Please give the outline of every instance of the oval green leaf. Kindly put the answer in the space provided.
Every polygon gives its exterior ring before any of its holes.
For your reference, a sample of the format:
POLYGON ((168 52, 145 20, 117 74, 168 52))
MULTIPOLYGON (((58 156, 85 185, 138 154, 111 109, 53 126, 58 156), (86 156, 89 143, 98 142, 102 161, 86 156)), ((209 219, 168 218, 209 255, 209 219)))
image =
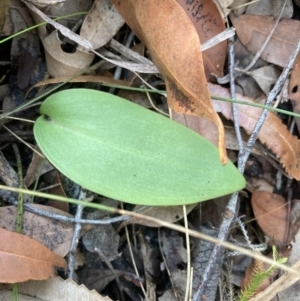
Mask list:
POLYGON ((86 89, 73 89, 56 93, 47 98, 42 105, 40 110, 42 115, 37 120, 34 127, 34 135, 39 146, 45 155, 54 166, 73 181, 92 191, 115 199, 134 204, 161 206, 190 204, 228 194, 241 189, 246 185, 243 177, 231 162, 223 166, 220 161, 218 149, 208 141, 199 135, 185 127, 169 119, 116 96, 102 92, 86 89))

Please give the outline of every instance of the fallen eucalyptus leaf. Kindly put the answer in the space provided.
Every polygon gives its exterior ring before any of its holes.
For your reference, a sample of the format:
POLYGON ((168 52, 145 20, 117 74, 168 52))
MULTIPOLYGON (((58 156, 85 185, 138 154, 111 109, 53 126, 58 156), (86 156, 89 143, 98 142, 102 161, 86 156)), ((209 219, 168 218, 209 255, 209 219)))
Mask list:
POLYGON ((97 193, 119 200, 135 204, 161 206, 181 205, 195 203, 237 191, 245 186, 245 180, 231 162, 222 165, 217 148, 198 134, 175 122, 123 99, 107 93, 86 89, 73 89, 59 92, 52 95, 45 100, 40 109, 42 115, 37 120, 34 127, 34 134, 40 148, 52 164, 73 181, 97 193))

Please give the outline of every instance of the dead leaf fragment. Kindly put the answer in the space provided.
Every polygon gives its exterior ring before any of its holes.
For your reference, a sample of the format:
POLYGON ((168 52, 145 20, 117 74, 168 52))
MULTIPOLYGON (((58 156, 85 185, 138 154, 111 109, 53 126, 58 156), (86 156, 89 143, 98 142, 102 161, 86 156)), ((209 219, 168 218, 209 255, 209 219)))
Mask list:
POLYGON ((124 20, 112 4, 110 0, 96 0, 87 16, 86 16, 81 28, 80 35, 90 41, 94 49, 97 49, 108 43, 112 38, 124 24, 124 20))
MULTIPOLYGON (((183 8, 190 19, 194 25, 197 32, 199 36, 201 44, 203 44, 212 38, 224 31, 225 31, 225 24, 223 19, 217 6, 214 1, 208 0, 203 0, 197 1, 197 6, 194 2, 181 0, 176 0, 177 3, 183 8)), ((215 78, 212 74, 222 77, 227 51, 227 45, 226 40, 209 49, 202 52, 203 60, 207 81, 215 82, 215 78)))
MULTIPOLYGON (((74 226, 71 224, 53 220, 46 217, 35 214, 28 211, 25 211, 23 215, 23 234, 34 239, 42 244, 57 254, 61 256, 66 256, 70 249, 72 239, 74 231, 74 226)), ((0 227, 4 228, 10 231, 15 231, 16 224, 17 210, 16 206, 6 206, 0 208, 0 227)), ((36 204, 31 204, 36 208, 45 211, 66 216, 73 217, 73 216, 63 211, 47 206, 36 204)))
MULTIPOLYGON (((299 114, 300 112, 300 55, 298 55, 294 64, 294 66, 292 70, 290 79, 289 84, 289 97, 291 101, 293 108, 294 112, 299 114)), ((300 131, 300 119, 295 117, 295 121, 297 125, 298 131, 300 131)))
MULTIPOLYGON (((258 135, 258 139, 268 147, 276 156, 278 158, 288 174, 298 180, 300 180, 300 141, 297 137, 292 135, 285 125, 282 122, 274 113, 269 112, 265 121, 258 135)), ((244 105, 237 104, 238 116, 240 126, 245 130, 247 134, 251 134, 258 119, 262 111, 262 109, 244 105)), ((226 118, 232 120, 232 107, 229 102, 213 100, 213 104, 217 112, 221 112, 226 118)), ((227 98, 230 98, 230 94, 229 90, 220 86, 212 84, 208 84, 212 97, 214 95, 227 98)), ((253 99, 236 94, 236 98, 247 102, 254 102, 253 99)))
POLYGON ((221 120, 213 109, 207 87, 203 65, 202 54, 200 48, 200 41, 194 26, 182 8, 173 0, 169 0, 161 1, 159 6, 155 0, 148 1, 128 0, 119 1, 112 0, 116 7, 127 23, 148 48, 155 64, 163 76, 166 84, 168 97, 168 106, 178 112, 204 117, 214 122, 218 128, 219 148, 222 162, 226 163, 227 159, 224 138, 224 129, 221 120))
POLYGON ((13 283, 22 282, 30 280, 43 280, 52 277, 56 277, 55 270, 57 268, 61 268, 66 269, 67 265, 66 261, 60 256, 56 254, 37 241, 27 236, 23 235, 0 228, 0 262, 1 260, 0 279, 0 283, 13 283))
POLYGON ((268 94, 275 84, 281 72, 273 65, 268 65, 270 66, 265 66, 252 71, 253 72, 248 72, 247 74, 254 78, 257 83, 266 96, 268 94))
POLYGON ((274 242, 280 245, 287 245, 291 239, 287 236, 289 224, 288 219, 288 212, 286 204, 286 200, 282 196, 264 191, 254 191, 252 194, 251 202, 255 217, 257 222, 261 228, 264 233, 274 242))
MULTIPOLYGON (((43 281, 31 281, 24 283, 19 284, 19 292, 20 294, 19 301, 41 300, 46 301, 71 301, 78 300, 101 301, 113 301, 108 297, 104 297, 99 294, 94 290, 90 291, 83 285, 79 285, 71 279, 64 280, 59 277, 54 278, 43 281), (33 299, 26 299, 31 297, 33 299)), ((5 284, 0 284, 0 294, 1 300, 5 301, 12 300, 11 295, 11 285, 5 284), (2 299, 4 295, 7 299, 2 299)))
MULTIPOLYGON (((53 167, 49 162, 49 161, 42 157, 34 151, 33 156, 31 162, 27 170, 26 175, 24 179, 24 183, 25 187, 30 187, 38 177, 48 172, 53 169, 53 167), (42 166, 42 171, 41 169, 42 166)), ((38 147, 36 148, 37 152, 41 152, 39 148, 38 147)))
MULTIPOLYGON (((300 20, 282 19, 279 23, 270 41, 261 56, 261 58, 271 63, 284 67, 288 65, 289 58, 295 50, 300 37, 300 20)), ((231 20, 236 30, 237 35, 244 46, 253 53, 257 53, 261 48, 267 37, 274 25, 275 21, 273 17, 244 15, 237 17, 231 16, 231 20)))

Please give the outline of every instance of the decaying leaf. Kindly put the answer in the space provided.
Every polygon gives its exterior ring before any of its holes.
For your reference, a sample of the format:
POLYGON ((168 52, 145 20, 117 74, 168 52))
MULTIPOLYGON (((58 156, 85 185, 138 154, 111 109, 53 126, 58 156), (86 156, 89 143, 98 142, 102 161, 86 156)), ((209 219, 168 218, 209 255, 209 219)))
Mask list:
MULTIPOLYGON (((279 23, 271 39, 262 54, 261 58, 271 63, 273 63, 282 67, 286 67, 290 57, 295 50, 300 37, 300 21, 297 20, 283 19, 279 23)), ((237 35, 244 46, 253 53, 257 53, 261 48, 267 37, 274 26, 275 20, 273 17, 260 16, 244 15, 235 18, 232 14, 231 20, 236 30, 237 35)))
MULTIPOLYGON (((197 1, 197 4, 195 6, 195 2, 180 0, 175 1, 183 8, 190 19, 194 25, 197 32, 199 36, 201 44, 203 44, 220 33, 225 30, 225 25, 223 17, 222 17, 218 8, 214 1, 208 0, 203 0, 197 1)), ((222 77, 227 51, 227 45, 226 41, 220 43, 215 46, 210 48, 202 53, 205 72, 207 80, 211 82, 215 82, 215 78, 212 74, 222 77)))
MULTIPOLYGON (((298 180, 300 180, 300 140, 295 136, 293 136, 287 128, 277 116, 270 111, 258 135, 258 139, 268 147, 276 156, 278 158, 288 174, 298 180)), ((237 104, 238 116, 240 126, 250 135, 263 109, 237 104)), ((232 107, 230 103, 222 101, 213 100, 214 107, 217 112, 221 112, 227 119, 232 119, 232 107)), ((221 96, 221 97, 230 98, 230 94, 229 90, 220 86, 212 84, 209 84, 209 88, 212 95, 221 96)), ((241 95, 237 95, 236 98, 248 102, 254 102, 251 98, 245 97, 241 95)))
POLYGON ((55 268, 61 268, 66 269, 67 265, 66 261, 60 256, 51 251, 39 242, 27 236, 23 235, 0 228, 0 262, 1 260, 0 279, 0 283, 13 283, 22 282, 30 280, 44 280, 52 277, 56 277, 55 268))
MULTIPOLYGON (((293 109, 294 112, 299 114, 300 112, 300 55, 298 55, 294 64, 293 69, 291 73, 289 85, 289 98, 290 98, 293 109)), ((300 133, 300 118, 295 118, 295 121, 297 125, 298 130, 300 133)))
POLYGON ((199 37, 194 26, 182 8, 173 0, 168 0, 162 1, 158 6, 156 1, 148 1, 126 0, 122 1, 112 0, 116 7, 127 23, 148 48, 155 64, 163 76, 166 84, 168 96, 168 106, 178 112, 200 116, 208 119, 214 122, 218 128, 219 146, 221 158, 224 164, 227 160, 224 139, 224 133, 223 124, 213 109, 211 103, 210 97, 207 89, 199 37))
POLYGON ((259 68, 247 73, 249 75, 254 78, 257 83, 260 87, 266 96, 267 95, 273 87, 277 80, 280 75, 280 71, 273 65, 268 65, 270 66, 266 66, 259 68))
POLYGON ((94 49, 97 49, 108 43, 121 27, 124 23, 123 19, 112 4, 110 0, 96 0, 93 5, 88 15, 86 16, 81 28, 80 35, 90 41, 94 49))
MULTIPOLYGON (((164 253, 165 259, 165 263, 170 273, 170 277, 172 278, 172 284, 173 284, 178 296, 184 296, 186 288, 187 274, 186 270, 178 268, 181 264, 186 264, 187 258, 187 251, 184 247, 183 238, 176 231, 168 229, 164 229, 161 234, 161 240, 162 250, 160 250, 164 253)), ((183 300, 181 297, 179 300, 183 300)), ((164 300, 163 298, 159 300, 164 300)))
MULTIPOLYGON (((72 239, 74 231, 74 226, 71 224, 53 220, 46 217, 35 214, 28 211, 25 211, 23 215, 23 234, 35 239, 57 254, 61 256, 65 256, 69 252, 72 239)), ((11 231, 15 231, 16 223, 17 211, 17 207, 13 206, 6 206, 0 208, 0 227, 4 228, 11 231)), ((31 205, 41 210, 50 212, 54 214, 58 214, 67 216, 72 217, 72 215, 60 210, 50 207, 42 205, 36 204, 31 205)))
POLYGON ((289 227, 288 216, 288 210, 287 206, 286 201, 282 196, 268 192, 264 191, 254 191, 252 194, 251 202, 255 217, 257 222, 261 228, 264 233, 271 239, 271 243, 274 242, 278 245, 287 245, 291 241, 291 237, 288 237, 289 232, 288 227, 289 227))
MULTIPOLYGON (((48 172, 53 169, 53 166, 45 159, 35 152, 34 152, 32 157, 31 162, 27 170, 26 175, 24 179, 24 183, 25 187, 28 187, 32 185, 37 178, 47 172, 48 172)), ((40 151, 38 147, 35 149, 39 152, 40 151)))
MULTIPOLYGON (((90 291, 83 285, 79 285, 71 279, 64 280, 59 277, 54 278, 43 281, 30 281, 19 285, 19 301, 37 301, 41 300, 46 301, 71 301, 78 300, 101 301, 113 301, 108 297, 104 297, 99 294, 94 290, 90 291), (33 299, 28 299, 31 297, 33 299)), ((7 284, 0 284, 0 294, 1 300, 8 300, 12 300, 11 294, 12 286, 7 284), (4 296, 10 299, 3 299, 4 296)))

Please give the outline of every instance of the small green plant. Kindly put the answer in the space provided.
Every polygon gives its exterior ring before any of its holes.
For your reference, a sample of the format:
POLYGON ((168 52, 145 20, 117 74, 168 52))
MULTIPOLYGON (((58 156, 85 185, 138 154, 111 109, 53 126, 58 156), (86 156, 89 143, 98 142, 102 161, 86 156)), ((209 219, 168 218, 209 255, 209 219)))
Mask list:
POLYGON ((94 192, 119 200, 135 204, 163 206, 190 204, 228 194, 241 189, 245 186, 245 180, 234 165, 230 162, 223 166, 220 161, 218 149, 208 141, 199 135, 185 127, 156 113, 152 112, 121 98, 107 93, 86 89, 72 89, 55 93, 46 99, 40 109, 42 115, 37 120, 34 127, 34 135, 39 146, 51 163, 63 173, 77 183, 94 192))
MULTIPOLYGON (((265 270, 260 266, 264 263, 260 261, 256 261, 255 267, 253 272, 252 279, 250 283, 244 291, 242 291, 240 295, 235 301, 247 301, 255 295, 255 293, 259 288, 264 281, 270 277, 277 268, 275 265, 270 266, 267 270, 265 270)), ((277 263, 284 264, 287 260, 287 258, 283 257, 279 258, 277 250, 275 246, 273 246, 273 260, 277 263)))

